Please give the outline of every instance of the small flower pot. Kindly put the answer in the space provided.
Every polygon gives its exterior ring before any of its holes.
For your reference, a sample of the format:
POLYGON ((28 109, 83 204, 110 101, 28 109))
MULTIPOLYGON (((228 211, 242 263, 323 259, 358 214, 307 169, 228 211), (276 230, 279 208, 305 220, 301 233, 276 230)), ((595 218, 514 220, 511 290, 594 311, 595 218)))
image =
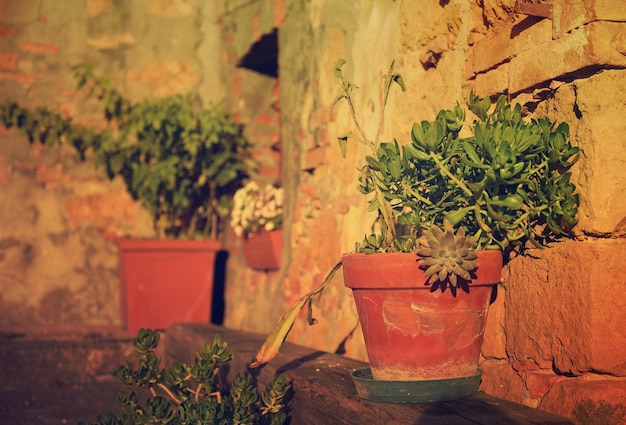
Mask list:
POLYGON ((278 229, 273 231, 263 231, 251 234, 243 238, 243 249, 247 264, 251 268, 257 270, 274 270, 280 268, 281 255, 282 251, 282 230, 278 229))

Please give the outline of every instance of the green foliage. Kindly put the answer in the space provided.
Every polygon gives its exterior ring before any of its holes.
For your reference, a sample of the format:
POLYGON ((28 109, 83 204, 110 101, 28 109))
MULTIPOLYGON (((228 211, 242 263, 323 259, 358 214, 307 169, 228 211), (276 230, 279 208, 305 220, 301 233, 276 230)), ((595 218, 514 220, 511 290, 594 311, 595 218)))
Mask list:
POLYGON ((369 210, 378 212, 378 233, 366 236, 357 249, 362 252, 416 252, 425 231, 449 221, 455 229, 463 228, 466 235, 474 241, 473 249, 502 249, 506 258, 514 251, 518 252, 529 246, 542 247, 551 241, 567 235, 575 224, 579 201, 569 170, 579 157, 579 149, 570 143, 568 124, 556 124, 546 118, 528 120, 523 118, 520 105, 511 106, 502 96, 493 106, 489 98, 468 97, 469 108, 476 117, 470 124, 466 119, 466 112, 458 103, 453 110, 441 110, 433 121, 423 121, 413 124, 410 143, 379 142, 380 127, 390 88, 395 81, 404 89, 401 78, 393 70, 393 64, 384 80, 384 100, 378 133, 373 140, 368 139, 358 124, 351 97, 355 86, 344 79, 339 61, 334 72, 340 80, 343 93, 337 100, 346 100, 358 130, 358 135, 350 133, 338 139, 344 154, 347 140, 352 139, 369 147, 370 151, 361 170, 360 189, 363 194, 370 195, 369 210))
POLYGON ((622 404, 612 404, 601 400, 597 403, 588 399, 577 403, 573 413, 577 421, 581 425, 611 425, 623 423, 626 418, 626 407, 622 404))
POLYGON ((120 408, 118 416, 111 412, 99 416, 93 421, 78 425, 123 425, 156 424, 186 425, 197 424, 276 425, 285 423, 287 419, 287 399, 291 386, 286 381, 284 375, 275 376, 259 394, 256 389, 251 375, 235 375, 229 392, 221 382, 221 372, 224 364, 232 359, 232 354, 217 334, 211 344, 206 343, 202 351, 198 352, 193 364, 174 362, 170 366, 162 368, 160 358, 155 354, 161 334, 148 329, 140 329, 133 342, 137 352, 137 365, 128 362, 113 373, 122 383, 131 386, 148 388, 153 396, 142 402, 134 391, 121 391, 118 397, 120 408))
POLYGON ((109 125, 104 129, 96 129, 83 126, 55 112, 42 108, 29 110, 10 100, 0 106, 0 121, 8 128, 15 126, 27 136, 30 143, 52 145, 64 141, 75 148, 82 159, 92 150, 97 167, 103 167, 110 179, 121 176, 130 195, 141 203, 153 217, 154 227, 159 237, 188 238, 206 235, 216 238, 223 219, 229 215, 233 196, 252 165, 250 144, 243 135, 243 128, 217 105, 204 109, 196 108, 190 96, 179 95, 133 103, 112 87, 110 81, 95 75, 92 67, 78 64, 73 69, 78 88, 86 90, 87 96, 96 98, 109 125))

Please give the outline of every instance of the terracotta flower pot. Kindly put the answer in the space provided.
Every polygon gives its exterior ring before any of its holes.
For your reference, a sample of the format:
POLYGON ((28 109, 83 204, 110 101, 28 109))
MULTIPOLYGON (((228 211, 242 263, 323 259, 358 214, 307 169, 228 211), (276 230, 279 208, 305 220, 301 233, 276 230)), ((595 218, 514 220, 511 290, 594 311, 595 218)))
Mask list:
POLYGON ((220 247, 219 241, 211 240, 149 240, 126 238, 116 238, 115 242, 119 250, 119 261, 121 312, 123 322, 129 332, 134 335, 139 328, 166 329, 173 323, 184 322, 210 322, 216 254, 220 247))
POLYGON ((243 239, 243 248, 246 261, 249 267, 253 269, 266 270, 278 269, 280 265, 282 249, 282 229, 271 231, 263 231, 249 235, 243 239))
POLYGON ((342 259, 345 285, 352 289, 358 312, 374 380, 393 381, 409 381, 457 378, 475 376, 478 372, 478 365, 487 311, 493 285, 501 281, 502 253, 498 251, 481 251, 477 260, 476 277, 469 286, 469 294, 458 289, 455 297, 447 290, 443 293, 439 290, 432 292, 419 268, 416 255, 407 253, 345 254, 342 259))

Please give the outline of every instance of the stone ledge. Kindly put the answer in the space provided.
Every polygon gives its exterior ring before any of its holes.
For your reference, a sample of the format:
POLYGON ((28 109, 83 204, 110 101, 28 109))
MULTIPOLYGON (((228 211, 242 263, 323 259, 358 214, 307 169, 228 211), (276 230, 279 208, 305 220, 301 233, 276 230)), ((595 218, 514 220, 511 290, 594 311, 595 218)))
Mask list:
MULTIPOLYGON (((333 423, 350 424, 388 424, 392 423, 407 424, 422 423, 432 425, 521 424, 563 425, 572 424, 569 420, 538 410, 480 393, 470 398, 452 402, 408 404, 392 404, 371 402, 358 398, 351 376, 352 371, 366 367, 366 363, 292 344, 287 343, 274 361, 259 370, 251 370, 260 383, 266 383, 276 372, 283 373, 292 381, 295 390, 291 414, 291 423, 312 425, 333 423)), ((168 361, 191 361, 198 350, 218 332, 235 356, 229 367, 229 378, 236 372, 243 372, 263 341, 264 335, 232 330, 210 324, 177 324, 166 331, 165 354, 168 361)))
POLYGON ((567 375, 578 376, 588 373, 598 373, 610 376, 626 378, 626 336, 623 331, 623 325, 626 318, 626 295, 623 290, 623 277, 626 273, 626 264, 623 260, 623 254, 626 250, 626 238, 577 241, 563 241, 545 250, 533 250, 526 256, 517 257, 509 263, 505 277, 507 289, 505 293, 507 342, 506 351, 510 359, 531 360, 542 369, 550 371, 556 369, 567 375))
POLYGON ((119 327, 101 326, 87 327, 73 326, 29 327, 8 329, 0 329, 0 383, 3 390, 19 389, 40 391, 64 387, 116 381, 111 372, 119 365, 125 364, 128 357, 133 351, 132 337, 119 327))
POLYGON ((481 96, 494 94, 501 92, 518 93, 538 85, 545 84, 552 80, 566 77, 582 70, 604 67, 626 68, 626 43, 624 34, 626 23, 620 22, 592 22, 573 31, 556 40, 551 37, 552 28, 549 21, 542 21, 516 34, 506 31, 488 36, 476 43, 471 50, 472 60, 467 63, 472 69, 466 70, 466 75, 474 77, 473 88, 481 96))

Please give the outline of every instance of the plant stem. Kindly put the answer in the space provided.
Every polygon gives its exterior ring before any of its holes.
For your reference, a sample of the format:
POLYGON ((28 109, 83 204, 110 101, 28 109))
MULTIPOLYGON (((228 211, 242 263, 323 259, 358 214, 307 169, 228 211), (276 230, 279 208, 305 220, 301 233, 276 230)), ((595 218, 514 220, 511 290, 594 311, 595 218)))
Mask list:
POLYGON ((360 125, 357 119, 355 109, 350 95, 348 91, 344 89, 346 95, 346 99, 348 103, 350 112, 354 123, 361 137, 363 144, 367 145, 371 150, 373 155, 376 156, 376 146, 366 135, 364 131, 360 125))
POLYGON ((217 400, 218 404, 220 404, 222 403, 222 399, 221 394, 219 391, 214 391, 216 392, 209 393, 208 396, 215 396, 217 400))
POLYGON ((464 193, 470 197, 474 197, 472 191, 461 181, 454 176, 443 164, 431 150, 430 155, 433 160, 437 165, 442 173, 444 174, 458 186, 464 193))
POLYGON ((181 402, 170 390, 168 387, 161 383, 158 383, 157 386, 163 390, 176 404, 180 404, 181 402))
POLYGON ((195 393, 194 401, 197 403, 199 399, 199 395, 202 387, 202 383, 199 383, 195 393))
POLYGON ((377 146, 379 142, 380 136, 382 129, 382 125, 384 121, 384 115, 391 87, 394 81, 392 77, 393 70, 395 61, 392 61, 387 76, 386 85, 383 92, 383 103, 381 108, 379 121, 376 136, 373 143, 377 146))
POLYGON ((403 182, 402 183, 402 187, 415 198, 424 203, 430 206, 434 205, 433 204, 429 199, 425 198, 422 196, 410 186, 403 182))

